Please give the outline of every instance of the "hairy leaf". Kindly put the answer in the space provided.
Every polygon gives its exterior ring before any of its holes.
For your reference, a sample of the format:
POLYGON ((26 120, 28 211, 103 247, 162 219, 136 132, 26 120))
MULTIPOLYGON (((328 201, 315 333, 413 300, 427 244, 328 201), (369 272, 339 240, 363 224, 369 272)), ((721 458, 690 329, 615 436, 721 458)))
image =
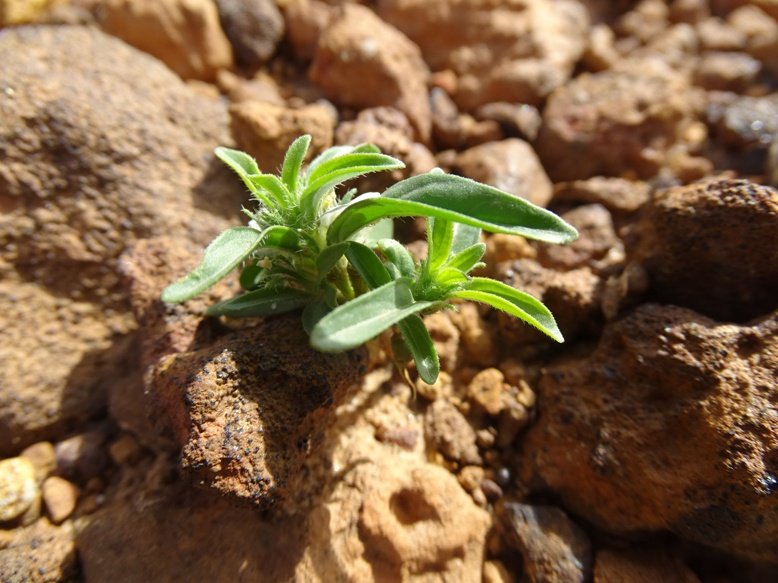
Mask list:
POLYGON ((478 243, 470 247, 464 249, 449 259, 447 266, 457 269, 465 273, 468 273, 478 265, 484 254, 487 246, 483 243, 478 243))
POLYGON ((311 135, 303 135, 295 140, 287 150, 282 167, 281 180, 288 190, 293 193, 297 191, 299 175, 302 164, 311 142, 311 135))
POLYGON ((510 314, 528 323, 558 342, 564 342, 564 339, 551 313, 545 305, 537 299, 504 283, 486 278, 472 278, 461 291, 455 292, 452 296, 484 303, 510 314))
POLYGON ((359 243, 353 242, 348 242, 348 247, 346 253, 347 258, 349 262, 357 271, 372 290, 385 284, 390 282, 392 278, 384 265, 372 249, 359 243))
POLYGON ((400 182, 386 190, 382 196, 356 201, 342 211, 329 227, 328 240, 333 243, 345 240, 360 229, 379 219, 404 216, 425 216, 451 220, 494 232, 517 235, 554 243, 567 243, 577 238, 577 231, 558 216, 527 201, 496 189, 458 176, 439 174, 427 174, 413 177, 400 182))
POLYGON ((434 306, 435 302, 416 302, 412 296, 409 279, 403 278, 388 283, 338 307, 320 320, 311 333, 311 342, 314 348, 326 352, 337 352, 352 349, 375 337, 388 328, 409 316, 434 306))
POLYGON ((169 303, 179 303, 187 300, 205 291, 226 276, 255 250, 261 245, 264 233, 249 227, 234 227, 222 233, 212 241, 206 249, 201 263, 190 273, 176 282, 165 288, 161 297, 162 301, 169 303))
POLYGON ((402 276, 412 277, 416 277, 416 265, 413 258, 406 248, 394 239, 385 239, 378 241, 377 245, 379 249, 387 259, 397 267, 402 276))
POLYGON ((398 325, 405 343, 414 359, 419 375, 424 382, 432 384, 436 381, 440 371, 440 365, 438 355, 429 333, 422 319, 417 313, 400 321, 398 325))
POLYGON ((299 290, 286 288, 277 289, 264 287, 212 305, 207 309, 206 314, 212 316, 250 317, 282 314, 304 306, 310 299, 309 295, 299 290))
POLYGON ((440 218, 429 217, 427 220, 427 225, 428 259, 429 269, 434 271, 445 263, 451 252, 454 234, 454 223, 448 220, 440 218))

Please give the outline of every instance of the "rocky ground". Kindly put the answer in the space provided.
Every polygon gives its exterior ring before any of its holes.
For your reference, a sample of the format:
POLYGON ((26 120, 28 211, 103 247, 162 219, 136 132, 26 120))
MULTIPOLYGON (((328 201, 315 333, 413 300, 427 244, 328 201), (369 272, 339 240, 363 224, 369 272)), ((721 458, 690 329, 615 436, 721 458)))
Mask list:
MULTIPOLYGON (((0 581, 11 582, 459 581, 755 583, 778 580, 778 101, 778 3, 774 0, 328 0, 0 0, 0 581), (196 264, 202 247, 220 230, 239 221, 246 193, 211 153, 218 144, 246 149, 266 171, 277 170, 287 145, 302 132, 312 134, 314 149, 370 141, 408 164, 393 180, 438 167, 500 187, 560 213, 582 233, 572 246, 550 247, 499 235, 487 237, 489 274, 541 297, 556 315, 568 342, 557 347, 514 319, 469 304, 427 318, 443 362, 439 382, 408 389, 389 366, 381 340, 347 355, 313 353, 295 318, 225 323, 200 317, 204 306, 235 291, 230 281, 182 307, 161 305, 160 289, 196 264)), ((397 225, 408 245, 419 247, 420 224, 397 225)), ((363 188, 383 188, 390 182, 384 177, 362 181, 363 188)))

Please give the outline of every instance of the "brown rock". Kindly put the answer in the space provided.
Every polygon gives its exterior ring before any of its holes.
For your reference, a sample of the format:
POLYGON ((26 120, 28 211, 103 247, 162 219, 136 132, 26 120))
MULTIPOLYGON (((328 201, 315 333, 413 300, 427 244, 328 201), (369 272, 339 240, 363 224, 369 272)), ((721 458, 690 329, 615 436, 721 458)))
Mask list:
POLYGON ((751 5, 745 5, 733 11, 727 19, 731 26, 745 37, 746 49, 749 54, 758 59, 764 64, 766 69, 774 75, 778 75, 778 35, 778 15, 769 16, 759 6, 751 5))
POLYGON ((312 136, 310 155, 314 155, 331 146, 336 117, 332 107, 327 104, 320 103, 308 105, 300 109, 294 109, 269 103, 248 101, 230 106, 231 126, 232 134, 239 148, 255 157, 260 168, 265 172, 275 172, 280 169, 288 146, 300 135, 308 134, 312 136))
POLYGON ((0 3, 0 26, 9 26, 35 22, 44 14, 46 10, 53 2, 53 0, 2 0, 0 3))
POLYGON ((611 212, 630 213, 638 210, 650 199, 651 186, 645 182, 612 177, 593 177, 589 179, 557 184, 554 195, 554 201, 600 204, 608 208, 611 212))
POLYGON ((425 318, 425 325, 429 331, 440 359, 441 369, 452 374, 456 371, 459 357, 460 333, 458 329, 453 323, 449 315, 444 312, 438 312, 430 315, 425 318))
POLYGON ((766 173, 769 184, 775 188, 778 188, 778 139, 771 146, 767 156, 766 167, 766 173))
MULTIPOLYGON (((552 312, 560 329, 567 341, 573 339, 581 335, 598 332, 602 324, 602 316, 600 307, 602 298, 602 281, 590 268, 584 267, 565 272, 560 272, 542 267, 533 260, 523 259, 502 266, 497 276, 510 285, 528 293, 541 300, 552 312)), ((552 341, 530 326, 519 320, 501 312, 497 312, 499 338, 504 342, 513 344, 544 343, 552 341)))
POLYGON ((586 46, 588 23, 587 11, 578 2, 538 0, 516 3, 500 3, 469 0, 454 3, 449 0, 381 0, 378 5, 379 14, 410 37, 420 47, 426 61, 433 70, 451 69, 458 77, 457 90, 453 98, 465 110, 471 110, 483 104, 498 101, 540 104, 544 97, 570 77, 574 66, 586 46))
POLYGON ((494 364, 498 351, 493 340, 494 331, 492 326, 487 323, 479 311, 479 307, 474 304, 465 303, 460 305, 458 311, 448 315, 460 331, 461 346, 464 350, 462 355, 464 361, 482 366, 488 366, 494 364))
POLYGON ((56 467, 56 456, 54 446, 49 442, 39 442, 26 448, 20 453, 19 457, 29 460, 35 468, 36 474, 36 478, 40 483, 53 472, 56 467))
POLYGON ((489 560, 484 563, 483 570, 483 583, 515 583, 516 579, 502 562, 493 560, 489 560))
POLYGON ((236 62, 247 67, 255 68, 265 63, 273 54, 284 33, 284 20, 278 7, 273 0, 216 0, 221 25, 232 46, 236 62))
POLYGON ((442 454, 447 458, 463 465, 480 465, 481 459, 476 443, 476 437, 473 429, 459 410, 447 401, 438 398, 428 408, 425 415, 425 431, 426 437, 434 449, 442 454))
POLYGON ((526 104, 518 104, 506 102, 492 102, 480 106, 475 113, 476 119, 498 122, 507 136, 515 136, 533 142, 537 137, 542 121, 540 113, 536 107, 526 104))
POLYGON ((403 112, 413 125, 417 139, 426 143, 430 134, 430 112, 427 89, 428 70, 417 47, 402 33, 380 19, 370 10, 358 5, 346 4, 339 15, 321 36, 310 71, 310 77, 337 104, 361 108, 381 106, 391 106, 403 112))
POLYGON ((460 154, 456 163, 457 173, 477 181, 485 183, 525 199, 540 206, 545 206, 552 197, 552 185, 531 146, 526 142, 515 138, 473 147, 460 154))
POLYGON ((524 570, 528 581, 535 583, 545 582, 554 583, 583 582, 589 579, 591 568, 591 546, 585 533, 558 508, 545 506, 533 506, 509 502, 499 507, 501 523, 511 545, 520 551, 524 562, 524 570))
POLYGON ((594 583, 621 583, 627 581, 634 583, 652 583, 660 581, 671 581, 679 583, 700 583, 698 577, 677 557, 662 549, 648 549, 615 550, 605 549, 598 552, 595 559, 594 572, 594 583))
POLYGON ((295 480, 302 479, 300 468, 304 460, 320 441, 333 404, 341 402, 349 388, 364 370, 364 354, 360 351, 343 354, 323 354, 312 350, 296 316, 269 319, 257 327, 231 333, 198 350, 163 357, 155 367, 149 390, 157 405, 156 420, 181 449, 181 466, 194 484, 206 486, 230 497, 268 509, 288 498, 295 490, 295 480))
POLYGON ((276 80, 266 73, 260 71, 252 79, 246 79, 226 70, 221 70, 216 78, 220 90, 226 94, 231 102, 236 103, 248 101, 255 101, 266 102, 281 106, 286 104, 276 80))
POLYGON ((74 542, 75 535, 73 527, 69 524, 58 527, 52 526, 46 519, 42 519, 31 526, 13 531, 11 540, 0 549, 0 579, 5 583, 54 583, 77 580, 78 574, 78 562, 74 542))
POLYGON ((51 476, 44 481, 42 488, 42 497, 51 521, 55 524, 60 524, 72 514, 76 506, 79 494, 79 488, 70 482, 57 476, 51 476))
POLYGON ((713 317, 743 321, 768 312, 776 307, 778 298, 778 198, 776 190, 741 180, 712 179, 697 184, 669 189, 655 196, 640 223, 641 235, 631 259, 644 266, 650 277, 652 297, 662 301, 691 308, 713 317))
POLYGON ((430 101, 432 113, 432 134, 434 142, 439 149, 461 149, 493 141, 502 139, 502 133, 499 124, 493 120, 478 121, 469 114, 461 114, 453 101, 443 89, 434 86, 430 93, 430 101))
POLYGON ((778 140, 778 92, 764 97, 752 97, 744 96, 733 99, 727 99, 722 102, 712 101, 708 108, 708 116, 715 125, 718 132, 723 141, 729 145, 741 148, 767 149, 773 141, 778 140))
POLYGON ((115 441, 109 447, 109 452, 112 460, 117 465, 131 464, 137 462, 144 452, 137 440, 130 434, 125 434, 115 441))
POLYGON ((710 52, 703 55, 694 73, 694 83, 708 90, 730 91, 741 92, 753 85, 762 68, 761 63, 747 54, 731 52, 710 52))
POLYGON ((616 234, 610 212, 603 206, 596 203, 578 207, 561 215, 564 219, 578 230, 579 238, 569 245, 537 245, 537 260, 541 265, 563 271, 567 271, 581 267, 588 266, 598 273, 612 269, 623 263, 625 253, 623 244, 616 234))
POLYGON ((474 405, 490 415, 497 415, 503 410, 504 406, 503 394, 508 388, 504 380, 503 373, 497 369, 493 368, 488 368, 479 372, 470 382, 467 387, 466 396, 474 405))
POLYGON ((313 539, 309 553, 311 565, 337 566, 337 570, 318 575, 324 581, 332 581, 336 572, 345 580, 362 581, 422 581, 426 580, 479 581, 483 564, 484 540, 490 522, 487 513, 476 507, 454 477, 444 469, 428 464, 408 461, 384 464, 360 464, 336 488, 328 503, 313 513, 311 527, 313 539))
POLYGON ((227 171, 218 167, 210 153, 215 144, 229 144, 224 107, 215 102, 197 97, 161 63, 96 30, 76 27, 44 27, 7 30, 0 39, 0 52, 16 55, 2 64, 5 92, 0 108, 0 141, 3 145, 3 163, 0 169, 0 303, 4 340, 0 353, 0 419, 0 452, 16 451, 35 441, 56 436, 66 426, 92 417, 105 407, 105 386, 112 384, 123 369, 122 356, 128 345, 122 336, 134 328, 117 272, 116 259, 132 241, 159 233, 179 233, 180 237, 204 246, 231 218, 238 216, 241 187, 227 171))
POLYGON ((619 70, 582 75, 552 94, 544 111, 544 121, 537 143, 537 151, 551 178, 556 181, 583 179, 598 175, 620 176, 626 173, 634 173, 641 177, 651 177, 657 173, 672 146, 684 143, 686 130, 694 121, 700 106, 685 77, 658 62, 639 62, 619 70))
POLYGON ((720 324, 684 308, 645 304, 625 319, 607 326, 597 349, 591 356, 559 364, 544 375, 540 385, 540 417, 525 437, 524 480, 532 473, 564 499, 565 506, 599 526, 616 532, 670 529, 685 538, 748 557, 776 561, 778 504, 772 494, 778 487, 774 454, 778 445, 774 383, 778 362, 778 313, 747 326, 720 324))
POLYGON ((286 36, 296 57, 301 60, 309 61, 313 58, 321 35, 333 19, 337 17, 337 11, 335 7, 317 0, 291 0, 283 2, 281 6, 286 25, 286 36))
POLYGON ((84 483, 88 482, 92 478, 99 476, 106 470, 110 462, 106 450, 105 444, 108 439, 107 432, 97 429, 75 435, 57 443, 55 447, 57 466, 57 474, 84 483))
POLYGON ((700 22, 695 25, 695 29, 701 45, 701 49, 716 51, 739 51, 745 49, 747 41, 746 35, 721 18, 711 17, 700 22))
POLYGON ((414 139, 414 131, 407 117, 399 110, 389 107, 377 107, 362 110, 354 121, 346 121, 339 124, 335 134, 335 140, 337 144, 352 145, 367 143, 375 145, 384 153, 399 159, 406 164, 405 168, 389 172, 383 172, 368 176, 359 181, 361 191, 381 191, 398 181, 408 177, 430 171, 437 166, 435 159, 428 148, 414 139))

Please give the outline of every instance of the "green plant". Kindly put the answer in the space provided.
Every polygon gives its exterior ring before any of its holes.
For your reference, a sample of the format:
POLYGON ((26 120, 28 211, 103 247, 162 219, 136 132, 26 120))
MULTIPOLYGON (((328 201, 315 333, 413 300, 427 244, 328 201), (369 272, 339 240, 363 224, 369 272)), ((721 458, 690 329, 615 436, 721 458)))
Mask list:
POLYGON ((302 168, 311 138, 305 135, 291 143, 279 176, 262 173, 248 154, 220 147, 214 153, 238 174, 258 204, 257 210, 244 210, 250 219, 248 227, 233 227, 222 233, 206 249, 201 264, 191 273, 164 289, 161 300, 177 304, 200 294, 241 265, 240 283, 244 293, 209 307, 207 315, 239 317, 262 316, 302 309, 302 320, 315 348, 330 353, 354 348, 396 325, 401 335, 392 338, 396 360, 414 360, 420 377, 429 384, 439 376, 438 356, 421 316, 446 307, 456 298, 483 302, 523 320, 559 342, 564 341, 550 311, 536 298, 495 280, 468 275, 482 263, 485 246, 480 240, 480 230, 517 235, 552 243, 566 243, 577 238, 576 230, 554 214, 517 197, 472 180, 435 171, 398 182, 383 192, 358 195, 352 190, 338 196, 337 187, 349 180, 369 173, 403 168, 403 162, 382 154, 372 145, 332 147, 302 168), (428 256, 418 262, 392 236, 392 217, 427 217, 428 256))

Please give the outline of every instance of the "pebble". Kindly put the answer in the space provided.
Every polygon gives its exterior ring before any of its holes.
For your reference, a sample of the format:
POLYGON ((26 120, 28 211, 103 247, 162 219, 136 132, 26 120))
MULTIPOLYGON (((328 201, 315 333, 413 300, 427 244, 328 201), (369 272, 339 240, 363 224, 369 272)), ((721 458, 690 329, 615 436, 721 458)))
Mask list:
POLYGON ((44 481, 42 491, 43 499, 51 521, 55 524, 60 524, 72 514, 76 506, 79 494, 79 488, 72 483, 64 479, 57 476, 51 476, 44 481))
POLYGON ((47 477, 52 474, 56 466, 56 456, 54 446, 49 442, 39 442, 25 448, 21 453, 19 457, 23 458, 31 462, 35 468, 38 481, 41 482, 47 477))
POLYGON ((36 478, 36 471, 34 466, 29 460, 19 457, 0 460, 0 522, 5 522, 13 520, 21 516, 28 510, 39 495, 39 490, 36 478))

